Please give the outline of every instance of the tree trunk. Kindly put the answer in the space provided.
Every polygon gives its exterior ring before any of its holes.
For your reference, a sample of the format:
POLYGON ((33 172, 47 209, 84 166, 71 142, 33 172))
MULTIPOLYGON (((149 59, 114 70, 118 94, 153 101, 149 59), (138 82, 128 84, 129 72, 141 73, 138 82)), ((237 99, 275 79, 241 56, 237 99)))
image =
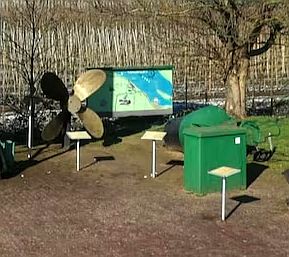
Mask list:
POLYGON ((246 82, 248 77, 249 67, 249 57, 246 53, 244 56, 244 48, 243 51, 240 51, 239 54, 235 52, 231 57, 231 64, 228 69, 227 76, 225 80, 225 84, 227 87, 227 91, 226 102, 225 106, 227 113, 238 118, 246 118, 246 82))

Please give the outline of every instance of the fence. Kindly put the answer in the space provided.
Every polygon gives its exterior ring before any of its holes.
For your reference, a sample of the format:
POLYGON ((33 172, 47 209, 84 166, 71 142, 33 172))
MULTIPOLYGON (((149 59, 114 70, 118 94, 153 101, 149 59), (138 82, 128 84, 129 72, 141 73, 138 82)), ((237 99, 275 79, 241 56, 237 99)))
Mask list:
MULTIPOLYGON (((94 15, 89 1, 81 0, 70 1, 64 0, 47 0, 46 5, 47 10, 56 6, 63 6, 68 10, 66 15, 58 16, 57 29, 49 27, 49 23, 43 24, 37 31, 37 55, 34 60, 34 73, 40 74, 44 70, 55 71, 68 85, 73 83, 77 75, 87 67, 120 66, 149 66, 167 64, 172 64, 175 68, 174 76, 175 92, 175 99, 186 99, 185 92, 187 93, 187 99, 206 98, 211 98, 223 96, 225 91, 219 66, 213 61, 199 55, 197 50, 192 42, 196 40, 208 40, 192 32, 188 33, 186 29, 190 27, 189 20, 186 26, 180 26, 172 20, 168 19, 158 23, 151 16, 146 19, 130 16, 115 19, 106 13, 94 15)), ((30 51, 33 41, 31 37, 31 29, 20 24, 11 23, 3 14, 0 18, 0 30, 2 34, 0 41, 0 104, 12 94, 19 104, 28 92, 27 82, 19 70, 10 60, 17 60, 29 71, 30 67, 24 64, 29 60, 30 51), (11 43, 11 38, 21 46, 25 46, 21 51, 11 43)), ((248 82, 248 93, 253 96, 266 95, 272 96, 277 94, 282 95, 288 94, 289 90, 288 82, 289 78, 289 46, 287 37, 278 38, 277 44, 264 54, 251 59, 250 78, 248 82)), ((1 13, 5 13, 9 6, 23 2, 22 0, 0 1, 1 13)), ((107 1, 112 9, 120 6, 107 1)))

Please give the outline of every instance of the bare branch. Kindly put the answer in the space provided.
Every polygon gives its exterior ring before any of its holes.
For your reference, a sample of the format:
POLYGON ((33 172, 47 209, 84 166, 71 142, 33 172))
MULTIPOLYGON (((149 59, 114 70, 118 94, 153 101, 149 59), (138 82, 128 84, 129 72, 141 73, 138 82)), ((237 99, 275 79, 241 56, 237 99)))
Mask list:
POLYGON ((282 26, 279 24, 275 24, 270 27, 270 33, 269 37, 263 46, 257 49, 250 49, 249 54, 251 57, 259 55, 267 51, 274 45, 277 34, 282 30, 282 26))

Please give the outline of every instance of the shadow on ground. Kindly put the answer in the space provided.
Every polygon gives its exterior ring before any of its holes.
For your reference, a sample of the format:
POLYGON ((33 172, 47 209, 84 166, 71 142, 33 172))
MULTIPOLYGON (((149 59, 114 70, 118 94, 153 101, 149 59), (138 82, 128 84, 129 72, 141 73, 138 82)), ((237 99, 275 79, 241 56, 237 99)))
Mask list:
POLYGON ((259 198, 247 195, 240 195, 242 196, 238 196, 230 198, 231 199, 238 202, 238 203, 226 216, 226 218, 228 218, 243 204, 247 204, 253 202, 258 201, 261 199, 259 198))
POLYGON ((93 161, 86 165, 82 167, 81 168, 81 169, 85 169, 93 165, 104 161, 108 161, 115 160, 115 157, 113 156, 95 156, 93 160, 93 161))
POLYGON ((150 128, 154 125, 159 125, 164 124, 164 119, 166 118, 157 116, 155 117, 134 117, 120 118, 115 121, 108 121, 104 123, 105 129, 105 133, 103 139, 103 146, 108 146, 122 142, 122 137, 123 137, 138 133, 145 130, 150 128))
POLYGON ((45 149, 49 146, 47 144, 47 146, 40 148, 33 154, 31 159, 24 160, 18 161, 14 163, 13 167, 10 168, 10 171, 9 171, 0 175, 2 179, 7 179, 12 178, 22 173, 26 169, 45 161, 61 155, 71 150, 74 147, 71 147, 58 153, 52 155, 40 160, 36 160, 35 158, 45 149))
POLYGON ((177 166, 184 166, 184 161, 182 160, 170 160, 170 161, 166 163, 166 165, 170 165, 169 166, 161 171, 158 172, 158 175, 160 175, 167 172, 173 168, 177 166))
POLYGON ((247 188, 264 172, 269 166, 257 163, 248 163, 247 166, 247 188))
MULTIPOLYGON (((154 116, 150 117, 134 117, 120 118, 113 121, 108 121, 108 120, 104 122, 105 130, 105 134, 102 139, 82 140, 80 141, 81 146, 85 145, 93 141, 103 140, 103 146, 108 146, 122 142, 122 137, 123 137, 135 134, 150 128, 154 125, 160 125, 164 123, 166 117, 160 116, 154 116)), ((35 160, 39 155, 43 153, 44 150, 48 148, 50 144, 46 144, 43 148, 38 146, 45 143, 41 138, 41 131, 35 128, 34 133, 34 148, 39 147, 38 149, 34 151, 32 157, 28 160, 21 161, 15 162, 13 167, 10 168, 8 172, 1 174, 1 178, 7 179, 16 176, 22 172, 26 169, 39 163, 55 157, 73 149, 75 149, 75 141, 70 141, 66 144, 67 140, 65 140, 63 133, 50 143, 63 145, 63 151, 40 160, 35 160), (65 144, 68 147, 64 148, 65 144)), ((13 141, 17 145, 26 145, 27 137, 27 132, 25 128, 17 132, 7 132, 0 130, 0 136, 1 140, 9 140, 13 141)), ((101 161, 110 160, 114 160, 114 156, 103 156, 101 157, 95 157, 94 162, 90 163, 87 167, 92 165, 97 162, 101 161)), ((23 150, 24 152, 29 150, 23 150)))

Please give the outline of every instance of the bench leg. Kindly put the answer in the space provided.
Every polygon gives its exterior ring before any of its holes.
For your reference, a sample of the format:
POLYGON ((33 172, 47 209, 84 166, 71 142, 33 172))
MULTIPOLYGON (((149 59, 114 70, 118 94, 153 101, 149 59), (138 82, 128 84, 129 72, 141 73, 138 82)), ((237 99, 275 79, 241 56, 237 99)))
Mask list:
POLYGON ((77 144, 76 142, 77 145, 76 150, 77 154, 76 152, 77 155, 77 159, 76 157, 77 161, 77 171, 81 170, 80 169, 80 140, 77 140, 77 144))
POLYGON ((222 221, 225 221, 226 209, 226 177, 223 177, 222 180, 222 213, 221 215, 222 221))
POLYGON ((156 173, 156 141, 154 140, 152 140, 152 166, 151 177, 155 178, 157 174, 156 173))

